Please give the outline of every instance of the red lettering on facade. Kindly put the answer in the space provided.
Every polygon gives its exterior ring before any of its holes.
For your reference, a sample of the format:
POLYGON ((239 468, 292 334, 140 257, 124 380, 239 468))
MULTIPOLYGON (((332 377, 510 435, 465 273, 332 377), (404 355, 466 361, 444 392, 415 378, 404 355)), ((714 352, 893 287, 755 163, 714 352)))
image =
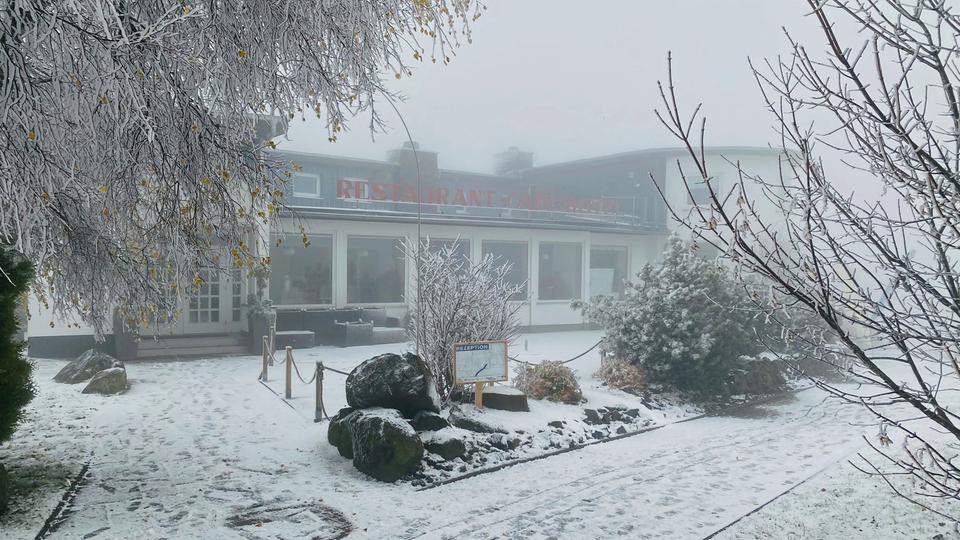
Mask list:
POLYGON ((337 198, 351 198, 352 186, 353 182, 346 180, 339 180, 337 183, 337 198))

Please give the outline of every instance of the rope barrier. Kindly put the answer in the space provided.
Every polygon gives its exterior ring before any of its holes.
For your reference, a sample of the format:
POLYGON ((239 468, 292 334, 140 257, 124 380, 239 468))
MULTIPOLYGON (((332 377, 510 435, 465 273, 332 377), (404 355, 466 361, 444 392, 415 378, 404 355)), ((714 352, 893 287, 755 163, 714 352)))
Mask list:
MULTIPOLYGON (((584 356, 598 347, 603 341, 603 339, 601 339, 588 349, 576 356, 564 361, 558 363, 562 364, 566 364, 574 361, 584 356)), ((525 361, 512 357, 508 356, 509 360, 522 364, 529 366, 534 365, 541 365, 538 363, 534 363, 525 361)))
POLYGON ((295 361, 291 355, 290 359, 293 367, 296 373, 298 378, 305 384, 312 384, 315 380, 317 376, 317 371, 316 368, 313 375, 309 381, 304 379, 299 371, 299 369, 295 361))
MULTIPOLYGON (((289 367, 291 367, 302 383, 307 385, 316 383, 315 398, 315 412, 314 423, 320 422, 325 419, 330 419, 323 401, 323 372, 328 371, 349 377, 350 373, 326 366, 321 362, 316 362, 316 366, 312 376, 308 380, 303 377, 289 347, 283 360, 277 361, 275 357, 275 351, 264 350, 264 370, 258 378, 259 382, 273 393, 298 414, 302 416, 298 410, 292 404, 266 384, 266 372, 267 358, 273 361, 273 365, 282 365, 289 359, 291 365, 288 367, 287 392, 290 398, 290 391, 289 367)), ((602 339, 580 354, 559 363, 566 364, 581 358, 595 349, 602 343, 602 339)), ((528 366, 539 365, 524 361, 508 356, 509 360, 528 366)), ((266 346, 268 342, 266 336, 264 340, 266 346)))
POLYGON ((322 366, 324 370, 329 371, 346 376, 349 376, 350 374, 351 373, 342 371, 332 368, 326 366, 322 366))

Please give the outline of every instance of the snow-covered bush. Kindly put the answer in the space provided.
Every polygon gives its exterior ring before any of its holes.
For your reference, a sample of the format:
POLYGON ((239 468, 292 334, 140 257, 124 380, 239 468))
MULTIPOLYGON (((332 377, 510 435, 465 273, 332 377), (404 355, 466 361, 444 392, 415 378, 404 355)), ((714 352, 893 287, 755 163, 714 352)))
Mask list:
POLYGON ((582 399, 582 393, 574 372, 560 361, 544 361, 537 365, 523 364, 517 367, 514 376, 514 385, 532 398, 572 404, 579 404, 582 399))
POLYGON ((626 284, 622 299, 600 296, 586 303, 576 302, 588 320, 603 327, 607 333, 602 346, 606 354, 644 369, 650 382, 706 396, 723 394, 726 377, 737 357, 759 353, 760 347, 753 328, 756 311, 745 292, 731 277, 728 270, 717 263, 697 256, 690 246, 673 235, 659 265, 646 265, 637 275, 635 280, 626 284))
POLYGON ((781 368, 777 362, 760 358, 744 358, 737 361, 728 374, 726 380, 726 395, 767 395, 781 392, 787 387, 781 368))
POLYGON ((646 374, 643 368, 625 361, 617 359, 602 362, 600 369, 593 375, 610 388, 636 394, 640 392, 646 388, 646 374))
POLYGON ((415 244, 405 243, 404 252, 416 262, 419 283, 412 283, 408 298, 414 299, 407 326, 407 337, 417 345, 418 353, 431 369, 442 404, 448 403, 454 387, 452 367, 454 343, 491 340, 510 340, 518 334, 519 321, 516 315, 519 305, 511 305, 510 297, 522 290, 522 285, 511 284, 509 279, 510 266, 489 255, 474 264, 457 250, 457 242, 431 250, 427 240, 421 243, 419 251, 415 244))

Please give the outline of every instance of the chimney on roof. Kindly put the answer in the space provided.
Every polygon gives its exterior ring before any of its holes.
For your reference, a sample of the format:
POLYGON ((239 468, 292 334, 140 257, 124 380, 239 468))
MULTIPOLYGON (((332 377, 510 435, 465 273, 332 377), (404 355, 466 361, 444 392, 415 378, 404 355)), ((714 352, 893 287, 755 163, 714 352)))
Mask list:
POLYGON ((419 159, 419 170, 421 179, 425 183, 436 183, 439 177, 438 162, 438 153, 429 151, 421 150, 418 143, 406 141, 401 148, 389 151, 387 157, 387 161, 398 166, 394 181, 398 183, 406 183, 415 184, 417 180, 417 162, 419 159))
POLYGON ((533 153, 521 151, 518 147, 512 146, 505 151, 494 155, 494 174, 501 176, 519 177, 522 170, 533 167, 533 153))

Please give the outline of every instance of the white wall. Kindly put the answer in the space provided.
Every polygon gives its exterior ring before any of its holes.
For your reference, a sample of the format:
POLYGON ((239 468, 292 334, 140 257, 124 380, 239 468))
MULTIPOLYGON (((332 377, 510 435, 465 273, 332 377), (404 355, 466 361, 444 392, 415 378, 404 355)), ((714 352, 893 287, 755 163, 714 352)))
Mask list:
POLYGON ((93 334, 92 328, 73 317, 63 321, 57 320, 53 315, 52 309, 45 307, 32 292, 29 296, 29 318, 26 332, 27 337, 89 335, 93 334))
MULTIPOLYGON (((714 152, 708 151, 706 157, 708 173, 715 179, 713 185, 718 194, 726 194, 739 180, 737 169, 737 162, 746 174, 761 176, 765 181, 777 183, 780 179, 779 161, 780 155, 777 150, 761 151, 738 151, 734 149, 729 151, 714 152)), ((680 171, 677 166, 678 159, 685 175, 692 185, 701 183, 700 177, 690 157, 683 153, 668 159, 665 176, 666 195, 670 204, 681 217, 686 217, 693 206, 688 201, 688 195, 680 171)), ((779 212, 761 192, 751 180, 745 179, 744 183, 749 198, 755 202, 759 214, 770 223, 777 223, 779 219, 779 212)), ((688 234, 668 215, 668 227, 672 231, 681 230, 681 234, 688 234)), ((737 204, 734 197, 729 203, 731 207, 737 204)))

